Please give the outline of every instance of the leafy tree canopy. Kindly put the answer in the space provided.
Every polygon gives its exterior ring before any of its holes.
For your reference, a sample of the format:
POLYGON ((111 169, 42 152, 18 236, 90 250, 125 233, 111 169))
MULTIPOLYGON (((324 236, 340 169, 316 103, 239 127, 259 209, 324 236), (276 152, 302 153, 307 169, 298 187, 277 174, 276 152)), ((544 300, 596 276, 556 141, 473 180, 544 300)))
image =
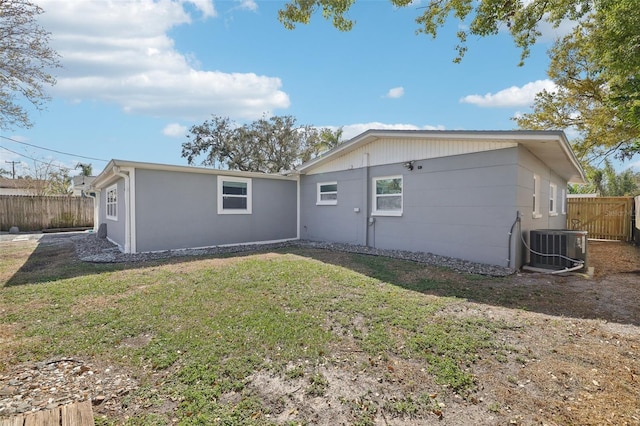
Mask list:
POLYGON ((32 125, 27 111, 20 101, 24 100, 40 111, 49 98, 44 91, 44 85, 55 85, 55 78, 50 74, 51 70, 59 66, 57 53, 48 46, 49 38, 49 33, 37 24, 36 19, 39 14, 43 13, 43 9, 27 0, 0 0, 0 129, 14 126, 28 127, 32 125))
MULTIPOLYGON (((586 15, 592 8, 593 0, 532 0, 528 1, 512 0, 430 0, 426 6, 416 8, 422 12, 416 17, 417 33, 428 34, 435 38, 440 28, 450 19, 457 19, 460 23, 459 28, 469 28, 457 31, 459 43, 456 48, 458 55, 454 61, 459 62, 467 50, 466 41, 469 35, 481 36, 496 35, 500 29, 507 29, 512 36, 516 45, 522 49, 522 61, 530 54, 530 48, 541 34, 537 26, 543 20, 557 26, 565 19, 576 20, 586 15)), ((293 29, 298 24, 308 24, 313 14, 320 9, 324 18, 331 21, 336 28, 342 31, 350 31, 355 21, 347 17, 349 11, 356 0, 291 0, 279 12, 279 19, 286 28, 293 29)), ((413 0, 389 0, 391 4, 397 7, 415 7, 413 0)))
POLYGON ((88 163, 77 163, 75 169, 80 169, 81 171, 80 175, 83 176, 92 176, 92 164, 88 163))
POLYGON ((515 119, 520 127, 531 129, 547 129, 570 128, 577 130, 579 135, 573 142, 574 149, 583 163, 594 163, 613 154, 623 160, 631 157, 640 151, 640 58, 640 14, 634 0, 616 0, 612 1, 600 1, 598 10, 574 28, 572 32, 556 42, 549 53, 551 60, 548 73, 557 86, 556 92, 544 91, 537 95, 531 112, 515 119))
MULTIPOLYGON (((544 22, 557 26, 566 19, 576 23, 572 33, 557 41, 549 53, 551 60, 549 75, 559 88, 556 92, 542 92, 536 99, 533 112, 517 119, 519 127, 534 129, 575 129, 580 133, 574 146, 580 158, 586 163, 614 154, 624 160, 640 152, 640 9, 636 0, 431 0, 424 7, 418 6, 417 31, 435 37, 448 20, 457 20, 460 28, 466 28, 457 33, 459 40, 455 62, 459 62, 467 50, 466 40, 469 35, 483 37, 497 34, 501 30, 507 30, 521 51, 521 65, 528 56, 531 48, 541 34, 539 24, 544 22)), ((293 29, 296 24, 308 22, 317 10, 339 30, 349 31, 355 23, 347 15, 355 0, 291 0, 279 12, 279 19, 286 28, 293 29)), ((395 7, 415 7, 411 0, 389 0, 395 7)))
POLYGON ((202 155, 202 165, 233 170, 273 173, 277 173, 293 169, 302 163, 311 159, 327 148, 327 144, 334 142, 327 133, 310 125, 298 126, 293 116, 276 116, 260 119, 249 124, 239 125, 225 117, 214 116, 202 124, 191 127, 187 142, 182 144, 182 157, 186 158, 189 164, 195 164, 202 155))
POLYGON ((630 169, 617 173, 609 160, 604 160, 604 168, 599 168, 587 167, 586 172, 588 183, 587 185, 569 185, 569 193, 596 193, 601 196, 633 196, 640 195, 640 173, 634 172, 630 169))

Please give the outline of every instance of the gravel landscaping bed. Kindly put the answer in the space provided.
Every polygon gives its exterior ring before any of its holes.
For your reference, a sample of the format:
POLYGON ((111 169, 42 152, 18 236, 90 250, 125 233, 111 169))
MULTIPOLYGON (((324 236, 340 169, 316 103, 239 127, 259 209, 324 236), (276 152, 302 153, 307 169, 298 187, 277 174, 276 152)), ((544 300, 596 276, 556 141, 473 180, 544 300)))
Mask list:
POLYGON ((233 253, 241 253, 271 250, 289 247, 316 248, 339 252, 345 252, 387 257, 412 261, 429 265, 446 267, 459 272, 492 276, 507 276, 513 274, 514 270, 510 268, 476 263, 450 257, 436 255, 429 253, 398 250, 386 250, 357 245, 300 240, 269 244, 257 244, 196 249, 185 249, 129 254, 122 253, 117 246, 105 239, 98 238, 96 234, 90 233, 72 236, 79 257, 82 261, 98 263, 111 263, 134 262, 163 259, 175 257, 214 255, 233 253))

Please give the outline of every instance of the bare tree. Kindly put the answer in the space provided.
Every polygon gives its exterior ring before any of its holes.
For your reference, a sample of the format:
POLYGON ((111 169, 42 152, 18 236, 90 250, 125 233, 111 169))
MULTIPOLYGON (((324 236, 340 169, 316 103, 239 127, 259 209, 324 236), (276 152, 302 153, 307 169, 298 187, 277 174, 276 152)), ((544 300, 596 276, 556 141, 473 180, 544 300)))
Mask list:
POLYGON ((25 100, 38 110, 43 110, 45 102, 49 99, 44 90, 45 85, 54 85, 57 80, 49 73, 59 65, 59 55, 49 47, 49 33, 39 26, 36 20, 37 16, 43 13, 43 9, 27 0, 0 0, 0 129, 16 126, 21 127, 30 127, 32 123, 25 107, 25 100))
POLYGON ((43 160, 34 160, 34 167, 26 175, 21 178, 27 184, 26 189, 34 195, 40 196, 61 195, 67 195, 71 194, 71 179, 69 175, 69 169, 57 164, 52 160, 45 161, 43 160))

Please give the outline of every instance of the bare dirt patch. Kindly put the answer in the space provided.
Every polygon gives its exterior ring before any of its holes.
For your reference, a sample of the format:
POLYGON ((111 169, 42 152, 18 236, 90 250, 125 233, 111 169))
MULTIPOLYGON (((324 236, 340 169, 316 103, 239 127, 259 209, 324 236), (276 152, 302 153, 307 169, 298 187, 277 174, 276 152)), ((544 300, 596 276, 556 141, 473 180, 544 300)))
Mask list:
MULTIPOLYGON (((415 282, 416 291, 437 296, 453 296, 462 299, 442 310, 441 314, 505 321, 507 325, 496 338, 504 343, 504 356, 479 358, 471 367, 477 381, 477 393, 466 399, 422 378, 423 369, 408 363, 393 371, 423 383, 419 391, 438 396, 434 399, 435 407, 383 416, 380 407, 402 395, 416 399, 416 392, 407 385, 409 381, 397 380, 394 386, 387 382, 391 372, 368 372, 382 376, 383 385, 367 374, 367 379, 356 377, 351 394, 343 391, 340 405, 332 404, 315 415, 320 424, 331 424, 335 421, 356 422, 369 411, 371 424, 414 424, 419 417, 419 424, 465 424, 488 425, 500 424, 597 425, 640 425, 640 274, 640 248, 626 243, 591 241, 589 263, 596 269, 592 280, 578 274, 561 276, 533 273, 519 273, 504 279, 489 279, 463 275, 439 268, 417 266, 397 271, 398 282, 415 282), (360 386, 368 387, 368 393, 359 392, 360 386), (443 416, 437 416, 441 407, 443 416)), ((325 251, 318 253, 303 249, 302 254, 330 263, 338 264, 375 276, 376 272, 340 253, 325 251)), ((296 399, 288 396, 274 378, 274 386, 261 387, 261 393, 279 394, 287 403, 285 412, 293 412, 296 399)), ((311 402, 301 400, 297 410, 311 402)), ((325 372, 331 384, 335 379, 329 372, 325 372)), ((340 383, 329 388, 345 389, 340 383)), ((368 359, 359 359, 360 365, 366 365, 368 359)), ((355 374, 357 362, 352 365, 351 374, 355 374)))

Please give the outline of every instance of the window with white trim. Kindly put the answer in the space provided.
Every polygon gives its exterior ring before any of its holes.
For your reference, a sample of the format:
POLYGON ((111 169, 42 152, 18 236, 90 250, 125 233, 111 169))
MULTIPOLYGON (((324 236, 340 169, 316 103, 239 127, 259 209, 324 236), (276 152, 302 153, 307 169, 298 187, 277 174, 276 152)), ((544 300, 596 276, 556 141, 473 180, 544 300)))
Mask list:
POLYGON ((557 185, 553 183, 550 183, 549 196, 549 215, 554 216, 558 215, 557 208, 557 185))
POLYGON ((567 193, 566 189, 562 189, 561 194, 561 212, 564 216, 566 214, 567 200, 567 193))
POLYGON ((113 185, 106 190, 106 218, 112 220, 117 220, 117 185, 113 185))
POLYGON ((316 205, 336 205, 337 201, 338 187, 337 182, 322 182, 317 184, 317 196, 316 205))
POLYGON ((401 216, 403 209, 403 180, 402 176, 391 176, 387 177, 381 177, 373 178, 373 198, 372 215, 385 216, 401 216))
POLYGON ((533 178, 533 218, 541 218, 540 209, 540 176, 534 173, 533 178))
POLYGON ((249 178, 217 176, 218 195, 217 200, 218 214, 252 214, 252 180, 249 178))

